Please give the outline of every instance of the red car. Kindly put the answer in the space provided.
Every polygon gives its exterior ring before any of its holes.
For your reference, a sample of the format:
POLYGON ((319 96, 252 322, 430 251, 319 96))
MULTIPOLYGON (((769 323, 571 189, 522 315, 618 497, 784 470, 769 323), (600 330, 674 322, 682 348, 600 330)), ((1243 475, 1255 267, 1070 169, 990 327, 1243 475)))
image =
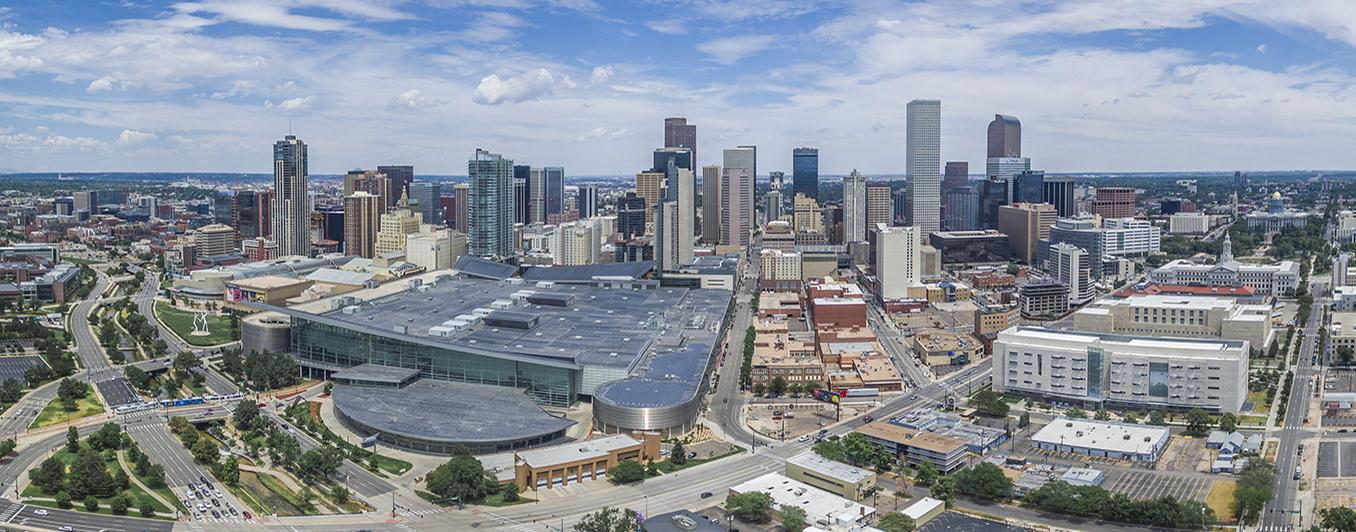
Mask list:
POLYGON ((874 417, 870 415, 867 415, 862 418, 864 422, 870 423, 870 422, 874 421, 874 417))

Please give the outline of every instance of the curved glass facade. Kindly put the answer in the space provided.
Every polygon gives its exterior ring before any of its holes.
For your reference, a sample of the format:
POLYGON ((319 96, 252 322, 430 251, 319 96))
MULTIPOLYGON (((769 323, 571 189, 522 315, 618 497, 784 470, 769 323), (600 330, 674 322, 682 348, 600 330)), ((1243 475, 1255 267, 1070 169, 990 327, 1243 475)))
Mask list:
POLYGON ((554 406, 569 406, 578 399, 579 370, 490 357, 459 351, 452 347, 440 348, 293 317, 292 321, 291 350, 303 363, 308 360, 322 365, 348 367, 364 363, 372 363, 420 370, 421 377, 440 380, 511 387, 523 390, 539 404, 554 406))

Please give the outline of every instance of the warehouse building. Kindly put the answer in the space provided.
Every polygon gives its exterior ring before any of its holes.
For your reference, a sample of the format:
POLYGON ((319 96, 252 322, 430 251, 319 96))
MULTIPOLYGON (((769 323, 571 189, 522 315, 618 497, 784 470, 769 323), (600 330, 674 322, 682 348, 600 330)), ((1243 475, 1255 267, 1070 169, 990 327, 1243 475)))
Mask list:
POLYGON ((1088 456, 1145 462, 1155 462, 1167 446, 1170 438, 1168 429, 1164 427, 1092 421, 1061 417, 1054 420, 1032 436, 1032 446, 1038 449, 1079 454, 1088 456))
POLYGON ((806 451, 787 460, 785 467, 785 476, 823 490, 848 500, 859 502, 866 498, 877 483, 877 476, 874 472, 825 458, 811 451, 806 451))

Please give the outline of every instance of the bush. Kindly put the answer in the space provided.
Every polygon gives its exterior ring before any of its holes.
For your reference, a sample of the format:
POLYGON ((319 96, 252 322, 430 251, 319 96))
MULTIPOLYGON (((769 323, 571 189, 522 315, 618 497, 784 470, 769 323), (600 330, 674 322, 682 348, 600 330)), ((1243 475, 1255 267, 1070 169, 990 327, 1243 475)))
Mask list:
POLYGON ((643 465, 633 460, 625 460, 610 468, 607 472, 608 477, 613 483, 626 484, 637 482, 644 479, 646 475, 645 469, 643 465))
POLYGON ((57 493, 55 497, 55 501, 59 508, 64 509, 69 509, 73 508, 72 500, 68 492, 63 490, 57 493))

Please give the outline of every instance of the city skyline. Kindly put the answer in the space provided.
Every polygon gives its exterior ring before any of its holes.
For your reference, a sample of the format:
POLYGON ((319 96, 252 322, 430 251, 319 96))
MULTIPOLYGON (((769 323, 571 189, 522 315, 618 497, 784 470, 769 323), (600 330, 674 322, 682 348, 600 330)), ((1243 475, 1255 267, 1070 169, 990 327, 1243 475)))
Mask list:
POLYGON ((763 146, 766 170, 790 170, 792 147, 817 146, 824 175, 903 174, 904 104, 911 99, 941 98, 947 104, 941 157, 983 168, 987 123, 996 112, 1023 118, 1025 154, 1048 172, 1343 168, 1342 147, 1354 140, 1340 117, 1329 112, 1353 91, 1352 35, 1340 6, 1319 4, 1273 6, 1258 2, 1145 4, 1129 15, 1102 1, 992 8, 943 2, 864 6, 794 2, 704 3, 689 6, 596 4, 429 7, 419 2, 367 5, 303 0, 281 7, 255 2, 93 7, 75 18, 60 3, 12 5, 0 12, 0 113, 8 119, 0 131, 4 171, 180 171, 267 172, 259 139, 278 138, 290 129, 314 148, 314 174, 335 174, 373 160, 402 160, 430 175, 460 175, 460 163, 480 145, 519 159, 563 165, 575 175, 627 175, 646 167, 646 151, 665 142, 657 123, 679 115, 702 128, 699 166, 719 162, 719 151, 737 145, 763 146), (652 67, 659 54, 689 66, 680 78, 652 67), (685 25, 654 15, 676 7, 691 13, 685 25), (85 49, 126 50, 103 58, 73 53, 85 49), (771 39, 773 33, 801 34, 797 39, 771 39), (333 83, 333 72, 343 72, 349 83, 333 83))

